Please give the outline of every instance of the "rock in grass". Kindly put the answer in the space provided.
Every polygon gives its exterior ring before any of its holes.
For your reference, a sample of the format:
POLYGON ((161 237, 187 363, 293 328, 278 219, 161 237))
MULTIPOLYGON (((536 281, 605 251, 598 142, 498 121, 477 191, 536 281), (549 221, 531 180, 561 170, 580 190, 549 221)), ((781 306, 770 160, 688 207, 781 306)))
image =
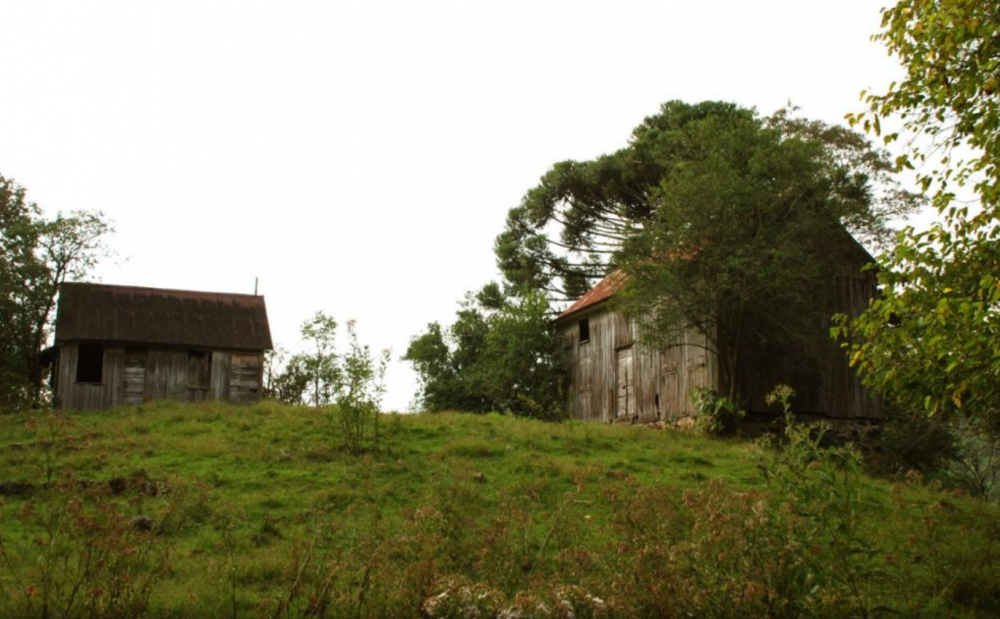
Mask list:
POLYGON ((142 515, 138 515, 131 520, 130 525, 133 530, 140 531, 150 531, 153 527, 153 520, 147 516, 142 515))
POLYGON ((684 431, 691 431, 695 429, 697 424, 695 417, 684 417, 677 420, 673 425, 678 429, 684 431))

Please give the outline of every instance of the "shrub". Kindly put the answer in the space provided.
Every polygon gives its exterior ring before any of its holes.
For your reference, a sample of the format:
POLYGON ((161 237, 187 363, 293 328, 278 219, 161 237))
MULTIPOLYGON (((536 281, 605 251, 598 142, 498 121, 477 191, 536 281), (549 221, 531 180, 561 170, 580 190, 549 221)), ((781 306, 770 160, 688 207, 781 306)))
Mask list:
POLYGON ((951 483, 975 496, 994 501, 1000 500, 1000 433, 983 420, 970 418, 953 421, 952 425, 956 446, 947 463, 946 477, 951 483))
POLYGON ((557 422, 566 418, 564 393, 567 382, 563 340, 552 324, 553 309, 545 295, 537 292, 502 291, 496 283, 490 283, 474 295, 470 293, 462 304, 451 327, 446 328, 431 322, 426 332, 413 338, 403 359, 412 363, 420 379, 419 404, 427 411, 461 410, 482 413, 495 411, 557 422))
POLYGON ((862 532, 862 515, 873 507, 864 503, 862 496, 862 457, 852 445, 828 445, 825 439, 830 427, 823 423, 800 424, 795 421, 790 403, 796 392, 783 384, 766 396, 769 404, 780 403, 785 415, 784 441, 776 452, 762 453, 759 466, 769 486, 779 491, 790 512, 795 515, 794 533, 788 537, 823 560, 812 564, 810 578, 828 600, 836 599, 850 614, 867 618, 887 611, 876 592, 878 581, 884 575, 879 562, 880 548, 862 532))
POLYGON ((907 414, 896 414, 884 427, 882 437, 884 464, 889 472, 898 473, 914 470, 926 478, 936 480, 975 496, 994 501, 1000 500, 1000 434, 987 422, 981 419, 928 417, 918 411, 907 414))
POLYGON ((910 470, 915 470, 925 474, 939 472, 956 453, 956 437, 950 424, 939 418, 932 418, 920 411, 889 411, 889 419, 882 429, 881 441, 883 464, 888 471, 894 473, 904 473, 910 470))
POLYGON ((745 415, 745 411, 738 407, 736 403, 712 389, 707 387, 697 387, 692 392, 691 397, 696 409, 696 426, 701 433, 710 436, 725 436, 735 434, 739 422, 745 415))
POLYGON ((390 357, 389 350, 383 351, 377 362, 373 357, 368 346, 358 343, 354 321, 349 321, 348 326, 349 349, 342 359, 343 384, 338 391, 336 401, 337 417, 339 421, 343 446, 346 451, 353 454, 359 454, 366 451, 379 451, 381 439, 380 414, 381 400, 385 392, 384 378, 390 357))

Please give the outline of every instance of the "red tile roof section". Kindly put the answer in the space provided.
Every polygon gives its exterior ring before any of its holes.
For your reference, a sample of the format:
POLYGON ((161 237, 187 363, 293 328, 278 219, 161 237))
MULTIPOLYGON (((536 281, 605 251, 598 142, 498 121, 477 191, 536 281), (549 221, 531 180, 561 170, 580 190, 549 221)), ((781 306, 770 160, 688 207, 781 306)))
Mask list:
POLYGON ((568 308, 559 315, 556 320, 561 320, 606 301, 612 297, 619 291, 624 283, 625 277, 622 272, 616 270, 609 274, 595 286, 576 301, 568 308))

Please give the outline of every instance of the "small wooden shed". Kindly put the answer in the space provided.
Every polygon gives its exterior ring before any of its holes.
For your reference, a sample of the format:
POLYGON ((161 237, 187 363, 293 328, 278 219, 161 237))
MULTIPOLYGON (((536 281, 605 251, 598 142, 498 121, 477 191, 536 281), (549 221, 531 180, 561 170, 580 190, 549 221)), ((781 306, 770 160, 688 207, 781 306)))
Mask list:
MULTIPOLYGON (((625 283, 623 274, 614 271, 556 318, 556 326, 563 335, 568 355, 570 381, 567 404, 570 415, 578 419, 607 422, 673 422, 696 415, 691 393, 698 387, 708 387, 722 393, 728 392, 717 358, 705 336, 694 329, 685 330, 677 343, 663 351, 642 345, 636 322, 613 310, 611 300, 625 283)), ((779 384, 786 384, 797 390, 793 405, 796 413, 833 420, 854 420, 866 425, 882 418, 881 402, 868 391, 848 363, 842 351, 829 335, 830 317, 837 312, 855 316, 862 312, 876 292, 875 274, 861 269, 874 259, 851 238, 842 256, 831 257, 838 265, 824 297, 817 300, 816 333, 809 343, 791 350, 768 346, 743 355, 736 371, 738 390, 747 400, 747 413, 760 419, 774 414, 765 402, 765 395, 779 384)))
POLYGON ((53 365, 52 385, 57 407, 69 409, 104 409, 125 404, 137 404, 155 400, 257 402, 262 396, 263 353, 273 347, 263 296, 80 283, 68 283, 61 285, 56 320, 55 345, 49 350, 53 365))

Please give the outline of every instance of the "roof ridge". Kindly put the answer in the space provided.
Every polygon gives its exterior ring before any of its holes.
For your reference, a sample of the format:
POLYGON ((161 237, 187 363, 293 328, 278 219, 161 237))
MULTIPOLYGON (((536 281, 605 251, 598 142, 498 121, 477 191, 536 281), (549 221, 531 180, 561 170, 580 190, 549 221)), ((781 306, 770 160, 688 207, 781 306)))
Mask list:
POLYGON ((64 282, 59 286, 83 286, 125 290, 129 289, 134 290, 145 290, 170 293, 201 294, 210 295, 239 296, 253 298, 264 298, 264 295, 235 292, 226 292, 199 290, 172 288, 168 288, 122 284, 109 284, 97 282, 64 282))

